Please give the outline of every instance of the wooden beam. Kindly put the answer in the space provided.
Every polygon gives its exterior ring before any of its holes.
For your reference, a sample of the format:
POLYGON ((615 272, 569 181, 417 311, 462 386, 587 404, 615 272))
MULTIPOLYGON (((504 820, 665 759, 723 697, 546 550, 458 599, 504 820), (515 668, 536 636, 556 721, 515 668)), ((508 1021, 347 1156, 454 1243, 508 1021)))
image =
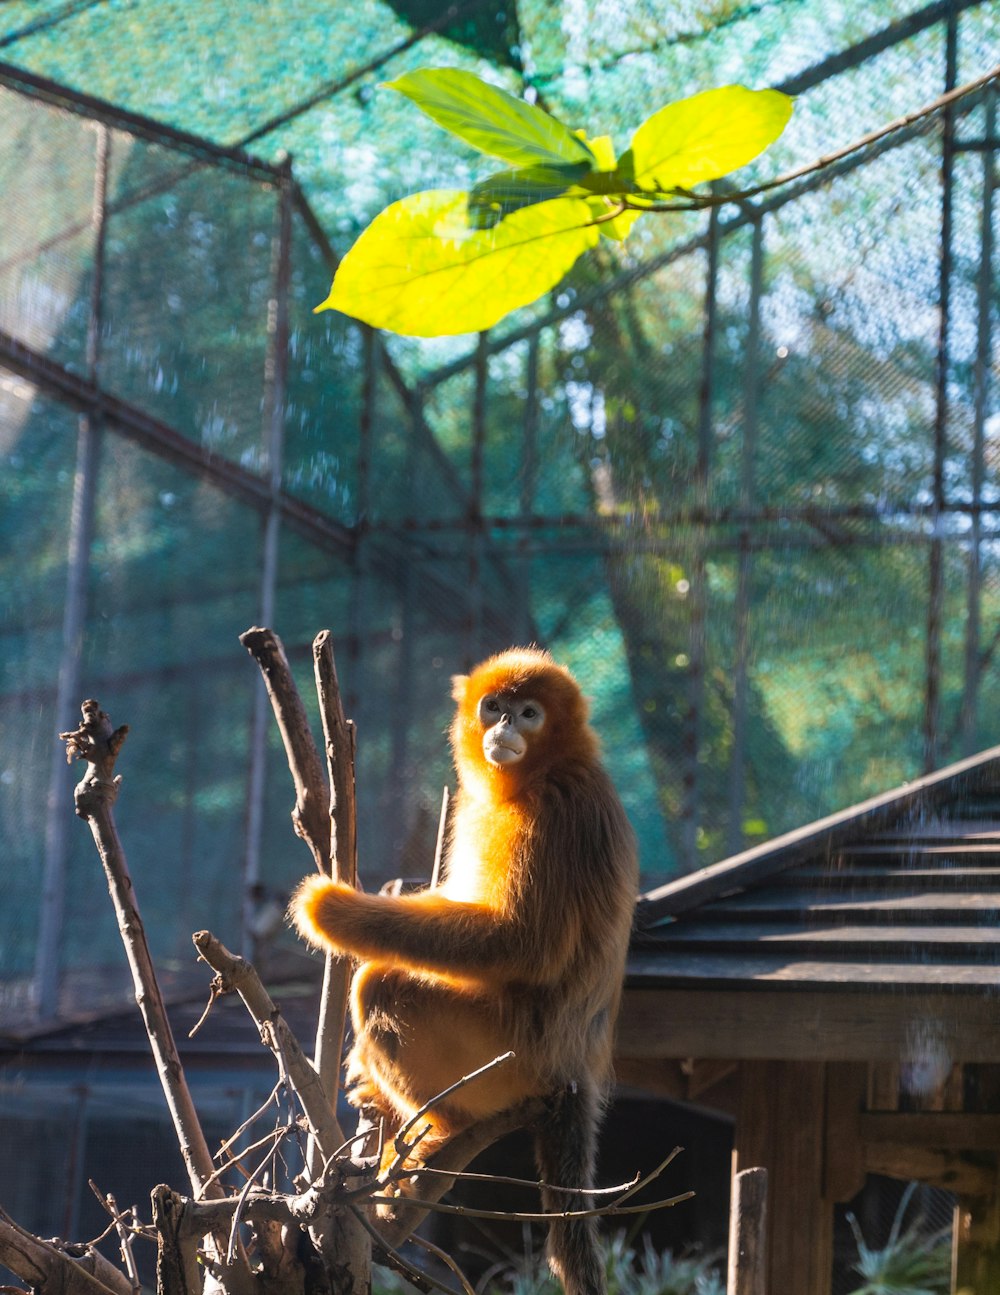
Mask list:
POLYGON ((995 1187, 996 1168, 967 1160, 960 1153, 923 1147, 914 1147, 903 1143, 869 1142, 862 1144, 865 1171, 869 1173, 882 1175, 908 1181, 915 1180, 962 1196, 979 1197, 988 1195, 995 1187))
POLYGON ((733 1059, 919 1061, 922 1041, 932 1040, 935 1053, 966 1062, 1000 1062, 1000 1032, 996 1028, 995 1000, 982 993, 867 993, 860 991, 791 991, 776 989, 684 990, 627 988, 618 1025, 617 1055, 622 1058, 688 1057, 733 1059))
POLYGON ((619 1085, 642 1090, 655 1096, 677 1101, 684 1101, 687 1097, 687 1080, 681 1069, 680 1061, 656 1058, 615 1058, 615 1079, 619 1085))
POLYGON ((859 1135, 865 1142, 904 1143, 913 1147, 927 1147, 957 1151, 968 1150, 991 1151, 1000 1150, 1000 1114, 985 1114, 942 1112, 880 1112, 861 1114, 859 1122, 859 1135))

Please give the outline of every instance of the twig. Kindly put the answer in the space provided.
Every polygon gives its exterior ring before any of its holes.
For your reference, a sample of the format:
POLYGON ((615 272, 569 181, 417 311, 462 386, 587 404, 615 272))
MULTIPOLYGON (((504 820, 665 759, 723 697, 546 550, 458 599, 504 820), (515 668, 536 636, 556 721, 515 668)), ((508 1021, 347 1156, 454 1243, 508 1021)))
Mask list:
POLYGON ((408 1145, 406 1138, 418 1121, 452 1094, 486 1073, 514 1058, 514 1051, 508 1051, 476 1070, 464 1076, 421 1106, 400 1129, 394 1140, 396 1156, 389 1170, 390 1176, 412 1151, 419 1140, 427 1133, 425 1129, 418 1138, 408 1145))
POLYGON ((676 1146, 655 1169, 635 1183, 628 1186, 616 1201, 614 1205, 619 1206, 661 1175, 672 1162, 684 1149, 680 1146, 676 1146))
MULTIPOLYGON (((680 212, 700 210, 733 202, 742 202, 786 185, 829 167, 851 155, 931 116, 971 94, 983 89, 1000 76, 1000 63, 984 74, 942 95, 925 105, 859 137, 851 143, 808 163, 780 174, 773 179, 743 190, 724 191, 712 194, 695 194, 679 189, 673 191, 687 196, 687 201, 679 203, 632 203, 626 195, 620 198, 621 208, 641 212, 680 212)), ((613 218, 621 211, 598 217, 594 224, 613 218)))
POLYGON ((443 856, 447 834, 450 803, 450 796, 449 787, 445 785, 442 791, 442 797, 430 888, 435 890, 440 885, 443 856))
POLYGON ((269 1152, 261 1161, 249 1176, 238 1197, 237 1205, 234 1211, 231 1225, 227 1250, 227 1263, 231 1263, 237 1246, 239 1224, 251 1190, 255 1183, 273 1161, 276 1153, 279 1140, 274 1142, 269 1152))
POLYGON ((419 1235, 414 1235, 411 1240, 431 1254, 447 1267, 451 1269, 459 1280, 464 1290, 467 1295, 476 1295, 475 1291, 457 1263, 448 1253, 427 1239, 419 1235))
MULTIPOLYGON (((260 1118, 271 1104, 276 1101, 278 1094, 287 1081, 283 1075, 276 1083, 264 1103, 250 1116, 227 1138, 220 1145, 219 1149, 215 1154, 214 1159, 220 1159, 246 1130, 250 1128, 255 1121, 260 1118)), ((245 1149, 242 1154, 246 1154, 270 1139, 270 1134, 259 1143, 245 1149)))
POLYGON ((408 1262, 397 1249, 387 1243, 367 1218, 362 1209, 354 1209, 353 1212, 359 1223, 377 1247, 378 1258, 397 1271, 418 1288, 426 1292, 433 1288, 440 1290, 446 1295, 460 1295, 456 1291, 408 1262))
POLYGON ((208 1017, 218 998, 222 996, 222 992, 213 981, 210 987, 209 998, 201 1015, 193 1027, 189 1030, 188 1037, 189 1039, 193 1038, 200 1029, 208 1017))
MULTIPOLYGON (((457 1205, 449 1205, 437 1200, 406 1197, 406 1203, 424 1210, 482 1219, 534 1222, 541 1222, 619 1216, 645 1213, 672 1207, 693 1197, 695 1191, 688 1191, 675 1196, 647 1204, 632 1206, 607 1206, 584 1210, 553 1211, 549 1212, 503 1211, 480 1209, 457 1205)), ((374 1195, 369 1199, 376 1204, 395 1205, 400 1201, 398 1197, 374 1195)))
POLYGON ((537 1179, 526 1179, 502 1175, 461 1171, 457 1172, 429 1168, 421 1166, 399 1174, 400 1179, 415 1179, 425 1176, 442 1175, 459 1182, 487 1182, 491 1184, 515 1186, 539 1190, 557 1191, 565 1195, 594 1196, 614 1196, 620 1193, 630 1194, 653 1179, 666 1165, 662 1166, 645 1179, 640 1180, 638 1175, 627 1183, 605 1188, 582 1187, 574 1188, 553 1185, 537 1179))
POLYGON ((92 1248, 98 1245, 116 1230, 116 1224, 113 1218, 110 1223, 95 1237, 89 1240, 86 1245, 92 1248))
MULTIPOLYGON (((233 1168, 237 1168, 248 1182, 254 1179, 254 1171, 249 1172, 242 1166, 242 1158, 261 1148, 271 1144, 271 1150, 268 1159, 273 1158, 282 1140, 295 1129, 293 1125, 280 1125, 271 1130, 267 1135, 245 1149, 237 1156, 233 1156, 217 1169, 214 1176, 220 1176, 233 1168)), ((215 1154, 221 1155, 221 1150, 215 1154)))
MULTIPOLYGON (((141 1291, 142 1285, 138 1272, 132 1248, 134 1236, 124 1223, 123 1216, 119 1210, 114 1196, 109 1193, 106 1197, 107 1207, 112 1214, 119 1241, 120 1252, 134 1295, 141 1291)), ((92 1189, 95 1186, 91 1180, 92 1189)))
POLYGON ((251 627, 239 636, 240 641, 257 663, 261 671, 283 742, 296 793, 296 801, 291 813, 294 830, 307 844, 320 871, 327 872, 330 849, 330 825, 327 813, 327 795, 318 752, 280 639, 269 628, 251 627))

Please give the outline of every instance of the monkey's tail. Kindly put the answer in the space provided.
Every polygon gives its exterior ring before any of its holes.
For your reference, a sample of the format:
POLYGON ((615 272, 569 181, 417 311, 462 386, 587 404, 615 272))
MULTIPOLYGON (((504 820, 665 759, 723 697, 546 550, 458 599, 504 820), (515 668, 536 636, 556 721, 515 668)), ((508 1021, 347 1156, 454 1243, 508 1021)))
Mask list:
MULTIPOLYGON (((553 1097, 548 1114, 536 1135, 536 1159, 541 1181, 551 1187, 584 1188, 593 1185, 596 1157, 597 1132, 601 1114, 601 1097, 593 1081, 588 1080, 568 1085, 553 1097)), ((546 1251, 550 1268, 561 1282, 567 1295, 606 1295, 607 1284, 604 1264, 598 1243, 596 1219, 589 1218, 554 1221, 550 1223, 546 1251)), ((592 1209, 592 1197, 572 1195, 542 1187, 542 1207, 545 1212, 592 1209)))

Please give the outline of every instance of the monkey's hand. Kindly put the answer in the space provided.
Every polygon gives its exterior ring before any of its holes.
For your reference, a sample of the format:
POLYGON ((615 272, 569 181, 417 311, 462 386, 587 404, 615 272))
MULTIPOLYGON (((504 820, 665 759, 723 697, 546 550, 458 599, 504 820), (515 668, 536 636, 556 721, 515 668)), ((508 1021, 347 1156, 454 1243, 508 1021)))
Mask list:
POLYGON ((341 925, 349 927, 352 902, 359 893, 350 885, 316 873, 305 878, 293 895, 289 907, 289 915, 301 938, 315 947, 320 947, 336 953, 350 953, 352 949, 349 942, 342 942, 338 937, 341 925))

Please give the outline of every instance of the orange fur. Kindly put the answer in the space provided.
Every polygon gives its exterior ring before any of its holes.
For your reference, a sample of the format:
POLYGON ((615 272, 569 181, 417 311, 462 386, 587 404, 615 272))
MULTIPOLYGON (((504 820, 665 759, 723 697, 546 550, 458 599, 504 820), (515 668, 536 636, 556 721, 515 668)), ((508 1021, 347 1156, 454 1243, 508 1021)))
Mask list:
MULTIPOLYGON (((547 654, 533 648, 502 652, 453 682, 457 708, 451 732, 458 782, 442 888, 401 898, 366 894, 316 875, 305 880, 293 899, 291 914, 305 940, 362 959, 351 989, 354 1042, 347 1067, 359 1099, 374 1106, 394 1129, 426 1101, 470 1071, 512 1048, 517 1058, 461 1089, 434 1112, 437 1139, 529 1096, 586 1089, 583 1163, 563 1177, 592 1172, 592 1140, 602 1096, 610 1075, 612 1042, 637 881, 634 841, 625 814, 598 757, 598 741, 587 720, 587 706, 573 677, 547 654), (530 697, 545 710, 542 730, 527 733, 527 749, 518 763, 495 765, 484 757, 480 698, 501 695, 507 708, 530 697)), ((598 1277, 574 1284, 577 1290, 595 1290, 598 1277)))

